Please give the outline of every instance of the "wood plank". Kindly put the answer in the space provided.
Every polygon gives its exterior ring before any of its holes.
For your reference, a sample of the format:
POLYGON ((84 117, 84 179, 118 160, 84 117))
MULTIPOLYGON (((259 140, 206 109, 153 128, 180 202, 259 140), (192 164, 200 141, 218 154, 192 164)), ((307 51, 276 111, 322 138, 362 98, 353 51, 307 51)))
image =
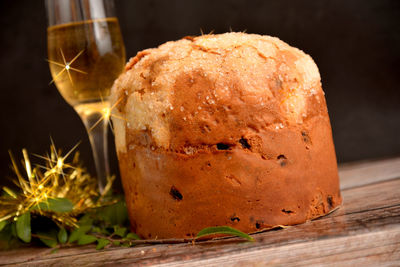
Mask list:
POLYGON ((219 266, 223 265, 248 266, 262 266, 266 265, 271 266, 308 266, 312 264, 319 264, 323 263, 332 266, 340 264, 340 266, 359 266, 363 263, 371 265, 381 263, 385 256, 387 263, 399 263, 400 257, 400 226, 395 226, 390 229, 386 229, 347 237, 341 237, 333 239, 323 239, 312 242, 308 242, 268 248, 264 248, 248 251, 240 251, 226 255, 205 259, 198 259, 174 263, 160 264, 156 266, 219 266), (338 243, 346 244, 338 247, 338 243), (380 255, 377 257, 373 256, 380 255))
POLYGON ((366 185, 368 184, 381 182, 400 177, 400 157, 398 158, 394 158, 375 161, 367 161, 343 164, 339 166, 339 173, 341 189, 348 189, 354 187, 366 185))
POLYGON ((244 265, 263 263, 289 264, 332 262, 339 262, 344 265, 362 263, 364 256, 369 255, 371 262, 384 259, 389 262, 398 260, 400 235, 400 178, 379 183, 375 183, 361 187, 354 187, 343 191, 344 203, 342 208, 331 214, 314 221, 285 229, 261 233, 254 236, 258 242, 250 243, 238 243, 236 239, 229 239, 199 243, 194 246, 189 244, 141 246, 130 248, 115 248, 97 252, 93 247, 62 249, 54 254, 49 254, 47 249, 30 248, 21 255, 21 251, 4 252, 0 253, 0 263, 22 266, 33 264, 43 266, 49 265, 66 266, 76 265, 87 266, 96 266, 102 264, 172 264, 190 264, 217 265, 222 263, 229 265, 242 261, 244 265), (40 256, 32 259, 33 253, 40 256))

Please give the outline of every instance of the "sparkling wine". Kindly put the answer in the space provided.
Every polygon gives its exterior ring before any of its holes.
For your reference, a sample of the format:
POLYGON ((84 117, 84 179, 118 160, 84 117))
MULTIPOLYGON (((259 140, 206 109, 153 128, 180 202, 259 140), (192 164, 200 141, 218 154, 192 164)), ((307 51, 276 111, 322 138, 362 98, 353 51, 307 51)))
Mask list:
POLYGON ((91 103, 93 104, 102 100, 106 101, 110 93, 110 89, 114 81, 123 70, 125 63, 125 50, 117 18, 112 17, 102 19, 90 20, 57 25, 48 27, 47 31, 48 37, 48 53, 50 69, 53 79, 58 89, 64 98, 70 104, 76 108, 86 106, 91 103))

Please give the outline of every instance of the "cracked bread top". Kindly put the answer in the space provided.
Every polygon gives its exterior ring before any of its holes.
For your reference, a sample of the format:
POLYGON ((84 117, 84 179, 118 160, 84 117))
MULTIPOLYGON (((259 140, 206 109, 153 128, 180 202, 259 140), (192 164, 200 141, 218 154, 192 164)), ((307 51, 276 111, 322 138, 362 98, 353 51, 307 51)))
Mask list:
POLYGON ((240 33, 227 33, 218 35, 205 35, 197 37, 186 37, 180 40, 165 43, 157 48, 141 51, 127 63, 125 72, 115 81, 111 95, 111 105, 115 106, 112 111, 117 150, 124 152, 131 147, 138 145, 164 150, 181 151, 187 146, 197 147, 220 143, 230 144, 235 142, 245 135, 262 131, 277 131, 284 127, 295 127, 305 122, 308 118, 326 113, 326 104, 321 86, 318 68, 310 56, 274 37, 240 33))

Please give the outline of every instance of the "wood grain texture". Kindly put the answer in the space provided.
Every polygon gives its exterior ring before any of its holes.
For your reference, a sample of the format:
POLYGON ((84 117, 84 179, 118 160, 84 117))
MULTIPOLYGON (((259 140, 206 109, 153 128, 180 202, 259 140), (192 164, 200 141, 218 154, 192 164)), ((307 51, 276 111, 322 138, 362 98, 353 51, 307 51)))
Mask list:
POLYGON ((101 251, 96 251, 93 246, 75 247, 61 249, 56 253, 50 254, 51 249, 41 248, 26 248, 0 253, 0 266, 113 266, 118 265, 200 266, 254 266, 269 265, 300 266, 305 265, 348 266, 363 265, 396 266, 400 265, 400 165, 399 158, 380 162, 369 163, 375 168, 370 168, 367 163, 345 165, 340 171, 344 203, 341 208, 329 215, 307 223, 278 230, 269 231, 253 235, 257 242, 244 242, 234 238, 210 241, 193 244, 186 244, 139 246, 132 248, 112 248, 101 251))
POLYGON ((400 176, 400 158, 392 158, 383 160, 375 161, 369 161, 350 163, 342 164, 339 168, 340 183, 341 189, 346 189, 358 186, 362 186, 364 185, 397 178, 400 176))

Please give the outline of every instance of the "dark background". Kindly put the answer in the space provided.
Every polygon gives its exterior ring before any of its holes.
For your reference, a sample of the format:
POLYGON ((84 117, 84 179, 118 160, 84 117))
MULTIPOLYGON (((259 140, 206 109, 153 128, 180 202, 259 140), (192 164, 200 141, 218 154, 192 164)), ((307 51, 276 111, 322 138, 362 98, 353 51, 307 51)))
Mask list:
MULTIPOLYGON (((200 35, 200 28, 206 33, 214 30, 216 34, 232 30, 276 36, 293 46, 300 48, 313 57, 319 67, 326 96, 331 120, 338 161, 342 162, 396 156, 400 154, 400 1, 376 0, 338 0, 334 1, 320 0, 297 1, 289 0, 264 1, 226 0, 164 0, 116 0, 117 11, 127 51, 128 58, 145 48, 154 47, 169 40, 175 40, 187 35, 200 35)), ((0 49, 1 105, 0 122, 1 128, 0 151, 0 185, 10 173, 8 148, 19 154, 23 147, 34 153, 44 153, 48 148, 51 135, 57 146, 66 150, 82 140, 80 147, 85 163, 93 171, 93 166, 88 138, 79 117, 58 93, 54 85, 48 85, 52 79, 46 61, 46 18, 43 0, 23 0, 18 1, 0 0, 0 14, 1 36, 0 49)), ((112 148, 112 172, 118 172, 117 160, 112 148)))

